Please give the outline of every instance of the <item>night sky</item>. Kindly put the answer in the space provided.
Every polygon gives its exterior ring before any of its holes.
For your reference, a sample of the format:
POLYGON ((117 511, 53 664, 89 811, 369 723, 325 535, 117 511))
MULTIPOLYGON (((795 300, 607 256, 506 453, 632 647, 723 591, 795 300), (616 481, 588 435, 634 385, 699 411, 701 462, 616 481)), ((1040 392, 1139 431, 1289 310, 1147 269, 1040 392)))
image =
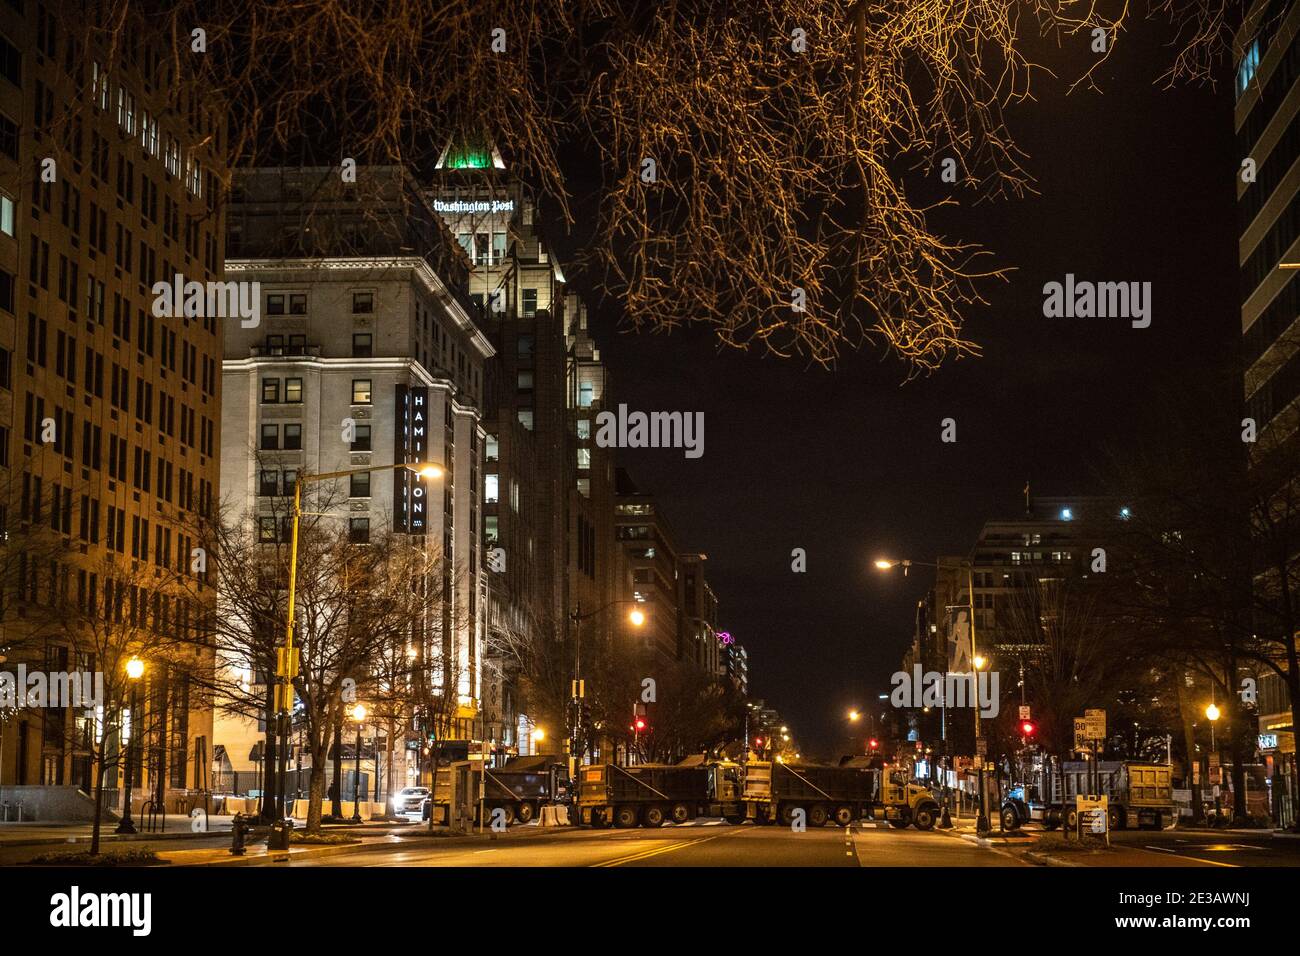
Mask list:
MULTIPOLYGON (((683 549, 708 553, 707 574, 720 600, 720 622, 750 653, 751 691, 782 712, 807 750, 842 751, 846 710, 883 692, 910 641, 914 607, 932 577, 923 568, 908 578, 871 570, 870 559, 882 554, 926 560, 969 551, 984 519, 1018 513, 1026 479, 1034 494, 1080 495, 1094 488, 1091 467, 1101 449, 1130 447, 1156 391, 1179 379, 1220 376, 1239 339, 1233 140, 1231 82, 1212 89, 1165 90, 1154 83, 1171 56, 1158 27, 1136 23, 1097 78, 1104 93, 1080 89, 1067 96, 1065 81, 1039 74, 1034 101, 1014 108, 1009 119, 1041 195, 971 206, 967 197, 941 221, 948 236, 981 243, 1014 273, 984 286, 990 305, 970 309, 967 332, 985 351, 906 385, 900 364, 871 351, 848 354, 834 371, 717 348, 707 328, 667 336, 621 332, 616 302, 600 307, 593 327, 611 374, 613 397, 634 409, 705 411, 705 454, 695 461, 669 449, 623 450, 621 459, 640 486, 656 495, 683 549), (1153 325, 1136 330, 1124 319, 1044 319, 1042 285, 1071 273, 1084 280, 1153 282, 1153 325), (956 418, 958 443, 940 443, 940 420, 956 418), (808 573, 790 571, 792 548, 808 550, 808 573)), ((1084 57, 1049 49, 1036 58, 1065 78, 1073 77, 1084 57)), ((1240 401, 1239 385, 1224 377, 1223 401, 1240 401)), ((578 232, 561 245, 581 244, 578 232)))

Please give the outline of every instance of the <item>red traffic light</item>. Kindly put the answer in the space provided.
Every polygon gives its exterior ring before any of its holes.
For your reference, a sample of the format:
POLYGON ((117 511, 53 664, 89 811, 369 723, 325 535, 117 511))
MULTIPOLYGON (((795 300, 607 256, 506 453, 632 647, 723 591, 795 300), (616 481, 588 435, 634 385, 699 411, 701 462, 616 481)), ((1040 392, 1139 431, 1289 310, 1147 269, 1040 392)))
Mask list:
POLYGON ((646 721, 642 718, 638 717, 635 721, 635 730, 640 731, 644 730, 646 727, 646 721))
POLYGON ((876 738, 871 738, 868 742, 869 748, 873 750, 877 750, 879 746, 879 742, 876 738))
POLYGON ((764 743, 764 738, 760 737, 755 737, 755 745, 761 748, 764 743))
POLYGON ((1023 735, 1030 736, 1034 734, 1036 729, 1035 724, 1031 721, 1026 720, 1021 723, 1021 731, 1023 735))

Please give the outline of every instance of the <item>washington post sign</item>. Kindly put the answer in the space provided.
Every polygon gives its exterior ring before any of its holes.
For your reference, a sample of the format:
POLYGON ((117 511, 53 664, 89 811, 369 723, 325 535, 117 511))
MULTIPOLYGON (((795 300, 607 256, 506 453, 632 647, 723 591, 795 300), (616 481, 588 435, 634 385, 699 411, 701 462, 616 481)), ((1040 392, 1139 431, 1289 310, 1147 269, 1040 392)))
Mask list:
MULTIPOLYGON (((398 462, 411 463, 427 461, 428 441, 428 388, 398 384, 396 388, 395 409, 395 449, 398 462)), ((422 478, 408 469, 397 469, 394 473, 394 502, 393 527, 396 532, 418 535, 426 534, 427 528, 427 489, 422 478)))

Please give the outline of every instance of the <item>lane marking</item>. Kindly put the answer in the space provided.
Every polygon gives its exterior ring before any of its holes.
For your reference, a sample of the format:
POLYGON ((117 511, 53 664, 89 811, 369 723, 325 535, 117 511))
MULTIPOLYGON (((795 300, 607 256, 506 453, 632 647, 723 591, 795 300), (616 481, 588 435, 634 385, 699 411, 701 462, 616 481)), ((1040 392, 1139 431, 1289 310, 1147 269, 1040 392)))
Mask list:
MULTIPOLYGON (((1239 868, 1239 865, 1227 863, 1221 861, 1207 860, 1195 857, 1187 856, 1180 854, 1175 854, 1181 859, 1186 859, 1211 865, 1230 868, 1239 868)), ((1143 847, 1144 850, 1148 848, 1143 847)))
POLYGON ((612 867, 640 860, 718 839, 729 834, 723 834, 686 841, 673 842, 663 846, 655 847, 623 856, 612 860, 591 864, 594 867, 612 867))
POLYGON ((1178 855, 1175 850, 1163 847, 1147 845, 1144 848, 1148 850, 1162 852, 1174 855, 1178 855))

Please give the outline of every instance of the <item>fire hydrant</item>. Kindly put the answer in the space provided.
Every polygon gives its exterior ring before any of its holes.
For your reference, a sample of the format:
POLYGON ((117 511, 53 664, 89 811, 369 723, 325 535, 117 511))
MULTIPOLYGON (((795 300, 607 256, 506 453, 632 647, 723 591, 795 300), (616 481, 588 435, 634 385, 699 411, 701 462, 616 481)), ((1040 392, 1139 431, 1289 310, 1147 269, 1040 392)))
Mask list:
POLYGON ((246 838, 251 828, 248 822, 242 813, 237 813, 234 817, 232 823, 232 845, 230 849, 231 856, 245 856, 245 844, 246 838))

